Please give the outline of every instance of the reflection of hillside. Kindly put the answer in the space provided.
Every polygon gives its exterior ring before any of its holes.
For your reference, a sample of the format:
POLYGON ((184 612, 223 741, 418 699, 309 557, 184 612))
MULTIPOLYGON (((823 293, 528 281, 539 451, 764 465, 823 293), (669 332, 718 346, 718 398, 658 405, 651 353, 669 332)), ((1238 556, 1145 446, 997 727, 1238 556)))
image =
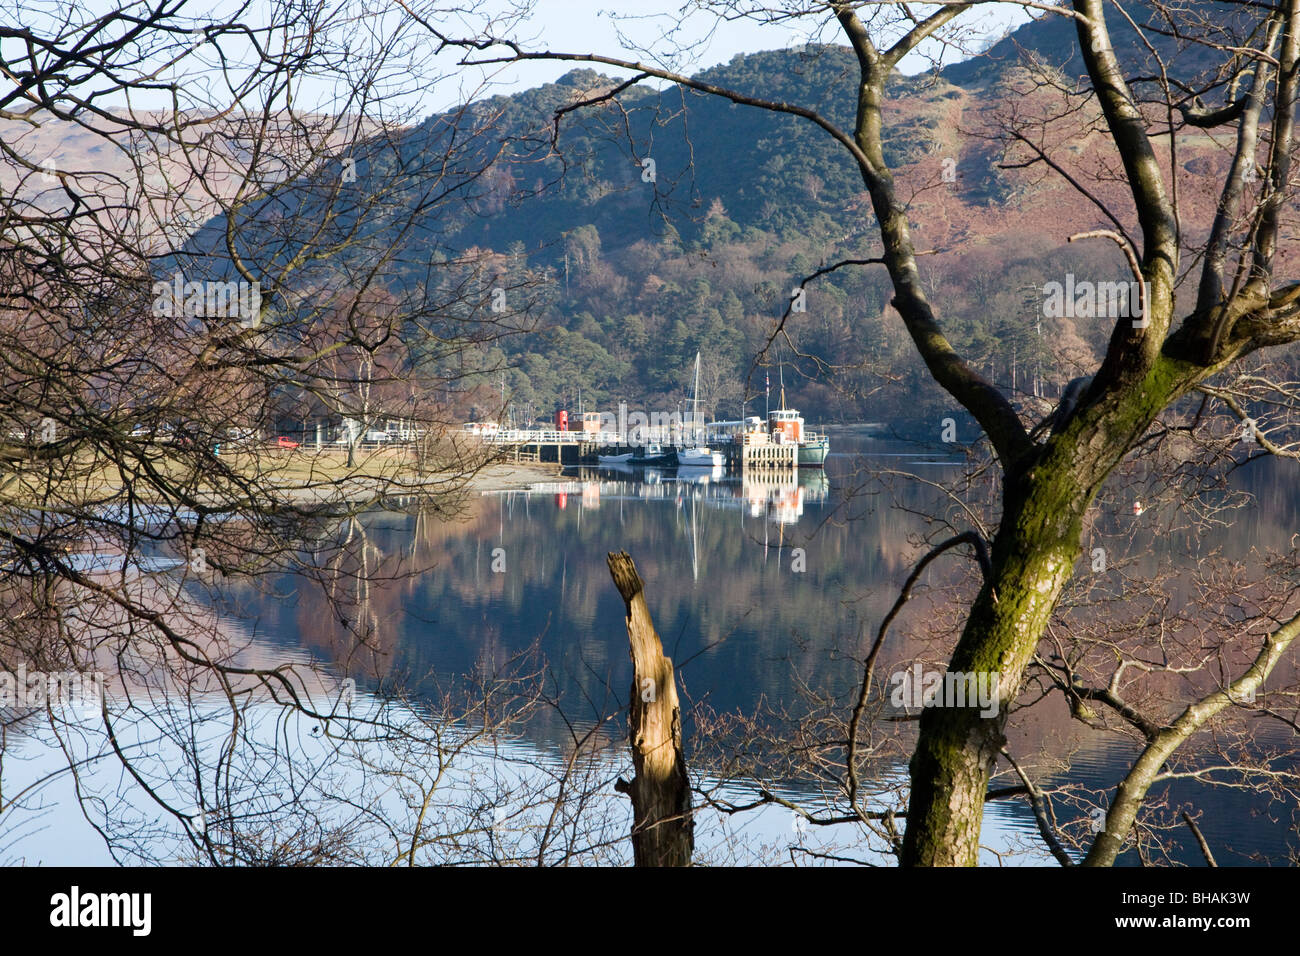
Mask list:
POLYGON ((445 521, 429 516, 373 516, 352 530, 326 589, 299 587, 287 631, 355 676, 377 680, 447 678, 481 667, 491 669, 537 640, 571 697, 583 693, 599 701, 624 698, 630 677, 621 606, 607 575, 605 552, 628 548, 647 581, 652 610, 674 656, 681 662, 716 643, 682 670, 688 693, 710 696, 714 706, 748 709, 759 694, 784 696, 789 679, 781 660, 797 655, 819 681, 852 679, 832 652, 837 643, 857 642, 856 614, 880 615, 893 593, 870 594, 864 604, 844 604, 875 580, 901 581, 912 554, 905 537, 915 526, 894 512, 866 513, 852 524, 826 523, 826 482, 813 479, 802 483, 774 481, 651 483, 587 480, 539 494, 508 493, 474 502, 463 520, 445 521), (807 571, 794 572, 792 551, 802 547, 807 571), (802 642, 814 653, 795 655, 802 642))
MULTIPOLYGON (((73 643, 17 646, 0 641, 0 661, 14 662, 12 673, 41 678, 41 686, 48 689, 50 675, 63 674, 63 685, 50 699, 56 710, 65 706, 97 726, 102 698, 116 718, 132 707, 151 712, 160 725, 170 719, 188 723, 190 707, 219 707, 238 700, 238 705, 288 701, 292 695, 328 706, 340 696, 340 682, 327 670, 315 665, 300 648, 280 646, 257 638, 244 623, 205 600, 201 583, 192 578, 185 584, 172 569, 161 573, 120 573, 103 569, 84 572, 92 586, 112 588, 111 597, 69 581, 59 584, 59 611, 73 643), (142 622, 154 618, 165 623, 165 633, 142 622), (265 680, 251 671, 278 672, 278 679, 265 680)), ((5 708, 0 707, 0 722, 6 722, 5 708)))
MULTIPOLYGON (((349 541, 325 588, 299 587, 292 605, 263 602, 259 611, 279 624, 259 631, 308 646, 360 679, 413 682, 425 690, 476 670, 493 671, 536 642, 569 706, 581 715, 625 700, 630 674, 621 603, 609 580, 605 553, 625 549, 633 555, 647 584, 649 606, 670 653, 680 664, 687 699, 707 698, 715 709, 750 711, 761 697, 793 704, 792 667, 811 685, 846 691, 859 675, 848 655, 861 656, 918 555, 918 535, 931 530, 919 516, 938 512, 941 492, 924 484, 900 483, 887 497, 861 492, 850 502, 818 472, 792 481, 715 479, 677 482, 670 471, 641 482, 637 476, 592 469, 532 493, 513 492, 481 497, 454 521, 435 515, 371 515, 339 537, 349 541)), ((945 661, 961 609, 945 605, 935 589, 960 581, 973 568, 967 558, 937 561, 892 631, 881 662, 882 672, 910 659, 945 661)), ((1038 707, 1030 736, 1071 730, 1069 715, 1038 707)), ((1147 536, 1146 552, 1167 563, 1181 543, 1147 536)), ((1289 514, 1265 515, 1262 508, 1250 520, 1276 538, 1289 514)), ((1123 515, 1101 513, 1094 528, 1099 533, 1128 528, 1123 515)))

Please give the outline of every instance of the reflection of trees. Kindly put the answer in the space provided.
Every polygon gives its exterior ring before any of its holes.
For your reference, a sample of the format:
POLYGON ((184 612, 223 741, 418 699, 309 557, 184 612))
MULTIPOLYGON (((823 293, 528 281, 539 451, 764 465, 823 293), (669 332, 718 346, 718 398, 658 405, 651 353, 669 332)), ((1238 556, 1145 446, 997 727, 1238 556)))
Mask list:
MULTIPOLYGON (((1293 541, 1295 501, 1278 508, 1256 507, 1290 486, 1287 463, 1250 477, 1239 475, 1235 443, 1223 441, 1221 420, 1192 444, 1173 434, 1113 478, 1088 516, 1083 564, 1031 666, 1029 685, 1014 703, 990 799, 1026 801, 1037 824, 1038 838, 1013 841, 1013 848, 1041 855, 1045 847, 1063 863, 1089 862, 1108 849, 1098 833, 1119 833, 1125 862, 1166 863, 1200 859, 1205 827, 1220 862, 1276 862, 1294 857, 1293 826, 1300 804, 1300 780, 1290 742, 1300 697, 1300 668, 1286 654, 1298 633, 1293 541), (1233 846, 1242 805, 1280 821, 1260 854, 1238 853, 1233 846), (1145 502, 1141 518, 1131 514, 1133 500, 1145 502)), ((916 707, 904 714, 890 704, 891 676, 920 660, 926 670, 940 673, 979 570, 951 555, 928 566, 869 669, 856 732, 850 720, 858 691, 795 676, 795 693, 766 698, 752 711, 730 711, 712 704, 697 712, 696 767, 724 781, 753 781, 743 798, 706 787, 707 803, 733 815, 760 807, 787 806, 809 831, 853 825, 859 836, 840 840, 854 859, 901 852, 899 839, 907 796, 906 778, 899 774, 915 744, 916 707), (784 789, 797 782, 815 794, 784 789), (845 740, 857 740, 851 760, 845 740)), ((977 461, 965 474, 882 476, 880 508, 911 513, 918 519, 904 539, 905 567, 963 524, 983 525, 997 504, 987 493, 987 470, 977 461), (947 504, 916 497, 916 486, 947 490, 947 504)), ((872 494, 871 482, 862 480, 849 498, 872 494)), ((870 660, 866 636, 852 654, 870 660)))
MULTIPOLYGON (((638 542, 656 619, 681 660, 704 651, 682 671, 688 693, 696 680, 729 706, 746 706, 760 694, 781 695, 788 675, 771 664, 797 657, 813 681, 844 681, 834 650, 857 632, 851 622, 884 612, 888 596, 874 587, 861 596, 862 583, 902 579, 914 552, 917 523, 896 510, 872 508, 865 499, 834 512, 820 502, 807 502, 800 525, 778 525, 766 503, 759 517, 752 517, 744 486, 708 489, 716 498, 703 496, 695 485, 648 504, 629 486, 595 497, 572 495, 561 510, 551 495, 509 494, 469 503, 463 521, 443 521, 430 514, 379 514, 349 519, 338 535, 350 543, 335 556, 339 577, 327 592, 297 595, 296 626, 278 639, 301 641, 360 678, 419 681, 435 671, 443 678, 472 672, 486 654, 500 659, 536 643, 560 675, 568 695, 605 700, 629 680, 618 629, 603 626, 619 620, 602 555, 618 542, 638 542), (791 571, 793 548, 805 548, 808 571, 791 571), (504 548, 507 573, 492 573, 492 551, 504 548), (328 612, 332 603, 345 610, 346 623, 328 612), (620 493, 633 497, 624 508, 620 493)), ((250 593, 246 611, 256 615, 261 605, 250 593)), ((917 512, 931 507, 918 494, 912 505, 917 512)))
MULTIPOLYGON (((57 776, 82 783, 82 808, 120 858, 171 857, 179 844, 210 862, 315 862, 353 859, 344 788, 323 785, 344 755, 338 747, 300 746, 339 720, 337 681, 312 661, 232 627, 223 612, 234 580, 246 591, 275 586, 274 602, 315 591, 319 623, 360 611, 350 623, 362 649, 386 641, 387 621, 371 583, 387 559, 329 526, 397 492, 446 506, 486 456, 443 443, 426 460, 437 483, 411 479, 406 450, 362 462, 363 475, 329 451, 267 447, 264 439, 333 410, 426 396, 406 417, 433 437, 450 416, 450 392, 498 339, 528 328, 521 294, 503 314, 488 309, 479 260, 432 253, 445 223, 483 198, 477 179, 507 146, 490 113, 465 113, 420 126, 418 146, 402 145, 414 122, 396 100, 435 81, 420 43, 390 45, 354 30, 358 5, 276 1, 249 18, 215 21, 166 7, 51 12, 47 4, 24 2, 17 16, 30 45, 0 86, 6 119, 0 206, 0 670, 103 670, 112 693, 89 720, 47 707, 39 739, 65 762, 57 776), (34 150, 48 128, 78 131, 106 160, 59 156, 51 169, 34 150), (166 111, 108 110, 99 105, 144 96, 171 104, 166 111), (222 806, 223 850, 194 815, 222 806), (92 793, 94 772, 112 762, 126 784, 92 793), (323 99, 304 111, 295 93, 308 77, 323 99), (310 792, 298 788, 313 761, 322 769, 310 792), (421 281, 405 281, 415 257, 421 281), (278 739, 276 721, 294 730, 278 739)), ((20 770, 7 745, 11 714, 0 711, 0 785, 20 770)), ((17 812, 0 786, 0 832, 17 812)), ((511 292, 536 285, 537 276, 521 270, 511 292)), ((362 724, 378 735, 389 713, 362 724)))

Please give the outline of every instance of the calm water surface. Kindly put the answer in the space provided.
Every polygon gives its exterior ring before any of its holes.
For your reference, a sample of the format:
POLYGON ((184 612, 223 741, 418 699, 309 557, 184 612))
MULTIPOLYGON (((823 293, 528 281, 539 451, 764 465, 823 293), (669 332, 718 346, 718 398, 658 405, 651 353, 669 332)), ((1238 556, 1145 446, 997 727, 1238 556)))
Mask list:
MULTIPOLYGON (((485 495, 469 503, 465 517, 452 521, 397 512, 372 513, 347 531, 361 539, 367 581, 348 583, 346 629, 315 587, 285 577, 266 589, 232 587, 223 606, 269 656, 312 657, 355 679, 366 694, 401 685, 427 695, 476 670, 490 672, 536 645, 571 720, 589 723, 624 706, 631 678, 622 604, 604 563, 607 552, 625 550, 637 561, 654 621, 678 670, 689 746, 694 709, 750 714, 763 700, 797 705, 800 684, 844 695, 857 685, 860 659, 913 563, 928 514, 947 514, 962 528, 961 505, 980 508, 988 489, 962 491, 950 499, 938 486, 955 486, 965 460, 957 453, 867 437, 862 431, 832 432, 833 450, 825 472, 801 470, 797 482, 648 470, 579 469, 529 491, 485 495), (360 647, 347 627, 366 635, 360 647)), ((1224 863, 1243 863, 1254 853, 1279 864, 1297 842, 1293 809, 1272 807, 1251 792, 1184 787, 1172 791, 1173 798, 1195 800, 1204 833, 1224 863)), ((1237 476, 1238 487, 1255 495, 1214 544, 1246 555, 1256 543, 1280 548, 1299 527, 1295 474, 1284 463, 1253 466, 1237 476)), ((1076 783, 1104 792, 1127 768, 1127 749, 1113 736, 1082 734, 1066 717, 1028 724, 1029 738, 1075 733, 1078 750, 1067 774, 1042 773, 1046 783, 1076 783)), ((916 644, 917 635, 936 628, 920 598, 915 612, 901 620, 886 643, 884 673, 920 657, 942 661, 932 645, 916 644)), ((1193 561, 1205 543, 1177 530, 1163 535, 1150 514, 1151 535, 1132 571, 1193 561)), ((1021 802, 989 805, 985 842, 994 849, 1034 832, 1032 817, 1021 802)), ((1096 533, 1113 532, 1132 520, 1128 499, 1144 494, 1141 474, 1132 487, 1101 503, 1096 533)), ((559 758, 565 734, 557 720, 538 720, 520 744, 542 759, 559 758)), ((24 846, 49 862, 71 862, 93 850, 71 851, 67 837, 39 833, 24 846)), ((781 840, 789 818, 769 812, 742 829, 744 839, 781 840)), ((872 771, 882 780, 906 773, 899 763, 872 771)), ((1189 837, 1180 858, 1195 866, 1200 860, 1189 837)), ((56 819, 74 814, 55 805, 56 819)))

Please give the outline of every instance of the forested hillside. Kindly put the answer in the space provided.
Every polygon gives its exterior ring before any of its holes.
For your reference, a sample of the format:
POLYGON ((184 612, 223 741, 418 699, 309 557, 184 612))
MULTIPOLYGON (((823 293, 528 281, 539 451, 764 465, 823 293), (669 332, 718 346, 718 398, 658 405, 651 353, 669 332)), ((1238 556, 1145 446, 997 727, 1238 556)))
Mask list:
MULTIPOLYGON (((582 68, 548 85, 430 118, 398 140, 378 142, 353 159, 358 190, 383 181, 386 204, 404 210, 425 201, 426 183, 403 180, 403 168, 458 139, 471 145, 444 180, 459 202, 439 205, 419 231, 390 229, 381 206, 335 199, 339 228, 366 214, 365 239, 383 248, 402 248, 385 280, 396 294, 421 283, 478 283, 480 311, 527 310, 529 333, 506 336, 475 352, 482 374, 462 367, 461 390, 446 397, 458 415, 544 419, 558 406, 607 409, 617 402, 671 411, 684 396, 696 351, 702 353, 702 397, 707 414, 735 418, 743 400, 762 406, 765 375, 785 382, 790 400, 816 421, 919 421, 951 412, 890 315, 887 279, 878 265, 840 269, 809 284, 760 369, 755 366, 802 279, 827 264, 874 255, 870 204, 841 147, 810 123, 683 90, 630 88, 613 101, 556 116, 557 110, 611 89, 616 80, 582 68), (468 174, 489 157, 486 175, 468 174)), ((1082 156, 1097 172, 1085 186, 1103 200, 1117 199, 1108 169, 1116 160, 1096 138, 1067 139, 1036 123, 1063 107, 1034 71, 1074 63, 1074 30, 1062 17, 1025 26, 981 58, 897 81, 889 107, 887 157, 910 199, 929 289, 953 340, 991 378, 1030 399, 1055 399, 1062 384, 1092 362, 1110 330, 1105 319, 1043 317, 1044 285, 1071 274, 1090 281, 1128 280, 1123 257, 1108 241, 1066 244, 1069 235, 1109 225, 1093 205, 1016 144, 1007 132, 1035 128, 1035 141, 1082 156)), ((851 125, 853 58, 844 46, 820 46, 740 56, 703 74, 708 80, 758 96, 813 105, 841 127, 851 125)), ((1224 143, 1192 130, 1177 142, 1184 229, 1204 233, 1212 213, 1209 186, 1227 162, 1224 143)), ((339 175, 330 167, 315 181, 268 196, 248 214, 259 224, 310 208, 339 175)), ((225 226, 215 221, 198 233, 190 251, 218 255, 225 226)), ((1181 64, 1172 48, 1161 51, 1172 69, 1196 70, 1198 63, 1181 64)), ((276 237, 274 258, 293 254, 292 237, 276 237)), ((247 242, 252 259, 264 254, 265 233, 247 242)), ((1095 103, 1078 101, 1070 109, 1095 110, 1095 103)), ((1140 55, 1121 34, 1116 45, 1140 55)))

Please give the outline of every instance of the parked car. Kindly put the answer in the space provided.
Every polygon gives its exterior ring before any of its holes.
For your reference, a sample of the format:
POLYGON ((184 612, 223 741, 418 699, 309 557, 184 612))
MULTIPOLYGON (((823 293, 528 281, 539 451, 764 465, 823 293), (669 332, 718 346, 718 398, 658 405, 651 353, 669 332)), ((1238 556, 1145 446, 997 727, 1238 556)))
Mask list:
POLYGON ((365 433, 363 437, 363 441, 376 443, 389 442, 392 437, 387 431, 371 430, 365 433))
POLYGON ((300 443, 285 436, 277 436, 273 441, 274 447, 286 449, 295 449, 300 447, 300 443))

